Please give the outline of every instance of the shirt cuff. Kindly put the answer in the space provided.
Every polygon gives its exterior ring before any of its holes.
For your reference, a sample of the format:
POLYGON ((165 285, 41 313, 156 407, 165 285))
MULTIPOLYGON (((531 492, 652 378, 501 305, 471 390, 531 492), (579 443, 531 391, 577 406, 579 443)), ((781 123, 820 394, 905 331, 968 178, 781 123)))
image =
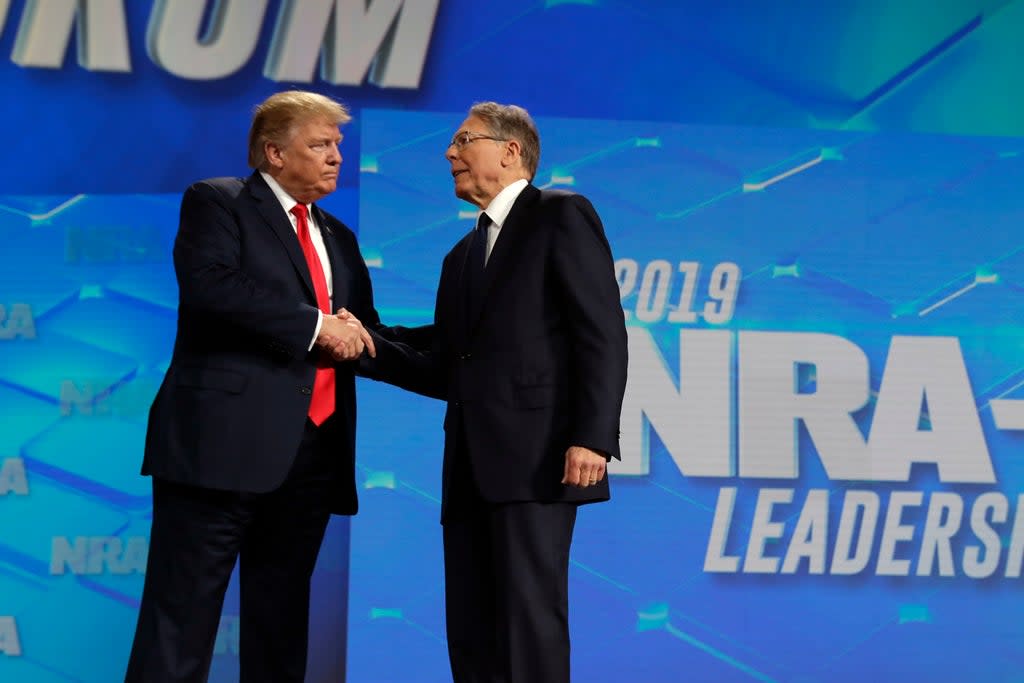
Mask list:
POLYGON ((312 339, 311 340, 307 349, 308 352, 312 350, 319 335, 322 326, 323 320, 323 311, 317 310, 318 315, 317 322, 312 339))

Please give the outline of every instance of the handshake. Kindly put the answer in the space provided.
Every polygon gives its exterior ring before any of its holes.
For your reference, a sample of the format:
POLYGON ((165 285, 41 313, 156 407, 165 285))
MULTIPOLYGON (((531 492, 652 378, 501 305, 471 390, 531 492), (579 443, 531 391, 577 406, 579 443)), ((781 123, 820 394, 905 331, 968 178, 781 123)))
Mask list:
POLYGON ((365 350, 371 357, 375 357, 376 352, 373 340, 369 333, 358 319, 345 309, 341 307, 336 315, 324 315, 319 333, 315 343, 336 361, 348 361, 358 359, 365 350))

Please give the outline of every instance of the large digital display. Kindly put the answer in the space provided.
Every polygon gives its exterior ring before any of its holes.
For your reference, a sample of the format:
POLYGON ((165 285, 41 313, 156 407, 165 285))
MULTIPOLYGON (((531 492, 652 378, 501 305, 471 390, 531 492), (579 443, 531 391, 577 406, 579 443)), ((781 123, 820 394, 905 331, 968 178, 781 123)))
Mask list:
MULTIPOLYGON (((1024 176, 1020 141, 1011 139, 701 126, 615 121, 540 119, 544 150, 536 184, 584 192, 595 203, 611 240, 629 334, 629 377, 622 419, 622 462, 612 464, 613 501, 581 510, 574 544, 571 583, 575 673, 583 680, 610 680, 608 672, 643 681, 735 681, 992 680, 1012 668, 1021 630, 1002 615, 1013 614, 1024 555, 1024 472, 1019 461, 1024 425, 1023 329, 1016 323, 1015 301, 1024 278, 1024 256, 1006 221, 1024 211, 1024 199, 1013 189, 1024 176), (985 651, 983 664, 965 651, 985 651)), ((396 422, 368 420, 360 438, 368 493, 366 514, 353 523, 349 669, 365 680, 445 680, 439 530, 422 518, 438 512, 440 417, 430 401, 371 384, 360 388, 371 410, 402 417, 396 422)), ((374 111, 364 114, 360 187, 361 243, 373 259, 383 315, 411 325, 429 316, 441 256, 472 225, 475 214, 455 199, 441 150, 449 130, 442 115, 374 111)))
MULTIPOLYGON (((612 501, 581 509, 574 539, 570 581, 574 679, 589 681, 712 682, 1010 681, 1021 671, 1020 576, 1024 558, 1024 335, 1018 303, 1023 286, 1024 66, 1018 47, 1024 0, 799 3, 566 0, 210 0, 0 0, 0 129, 6 133, 0 185, 0 682, 109 683, 123 678, 144 577, 151 510, 150 482, 139 475, 148 407, 167 368, 174 339, 177 293, 170 257, 182 189, 202 177, 245 174, 245 139, 252 107, 274 91, 301 86, 336 97, 351 108, 338 191, 321 204, 357 231, 384 322, 417 326, 430 321, 442 256, 473 224, 475 208, 456 199, 443 150, 471 103, 488 99, 524 105, 536 116, 543 145, 536 185, 582 192, 595 204, 612 245, 629 340, 629 377, 621 424, 622 461, 611 466, 612 501)), ((357 467, 360 515, 333 519, 314 579, 308 681, 363 683, 448 681, 439 515, 443 404, 360 379, 357 467)), ((219 628, 211 681, 237 680, 239 632, 237 586, 232 583, 219 628)))

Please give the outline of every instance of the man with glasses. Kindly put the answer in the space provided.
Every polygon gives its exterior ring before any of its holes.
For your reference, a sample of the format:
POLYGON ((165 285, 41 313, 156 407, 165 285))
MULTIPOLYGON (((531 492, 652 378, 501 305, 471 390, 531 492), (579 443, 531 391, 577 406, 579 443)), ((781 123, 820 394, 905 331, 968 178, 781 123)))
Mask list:
POLYGON ((579 194, 539 189, 531 184, 539 163, 539 137, 533 121, 523 108, 489 102, 474 104, 446 150, 456 195, 481 209, 476 228, 459 241, 444 259, 433 326, 405 331, 403 336, 377 341, 378 359, 362 364, 366 374, 416 391, 447 398, 442 510, 449 656, 455 683, 565 683, 569 682, 568 577, 570 544, 578 505, 609 499, 606 463, 619 455, 618 430, 627 366, 626 334, 611 252, 600 220, 590 202, 579 194))

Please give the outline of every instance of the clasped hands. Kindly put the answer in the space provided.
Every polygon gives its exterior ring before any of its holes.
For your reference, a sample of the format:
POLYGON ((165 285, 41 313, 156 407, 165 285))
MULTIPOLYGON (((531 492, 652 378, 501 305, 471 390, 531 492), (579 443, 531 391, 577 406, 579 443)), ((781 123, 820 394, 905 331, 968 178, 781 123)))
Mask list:
POLYGON ((340 308, 336 315, 324 315, 319 333, 315 344, 330 355, 336 361, 348 361, 358 359, 365 350, 371 357, 375 357, 376 351, 372 337, 359 320, 344 308, 340 308))
MULTIPOLYGON (((376 357, 376 351, 372 337, 359 320, 344 308, 340 308, 336 315, 324 317, 316 344, 332 356, 335 361, 347 361, 356 359, 365 351, 372 357, 376 357)), ((562 483, 573 487, 584 488, 596 485, 605 477, 607 461, 603 455, 589 448, 578 446, 571 446, 566 453, 562 483)))

